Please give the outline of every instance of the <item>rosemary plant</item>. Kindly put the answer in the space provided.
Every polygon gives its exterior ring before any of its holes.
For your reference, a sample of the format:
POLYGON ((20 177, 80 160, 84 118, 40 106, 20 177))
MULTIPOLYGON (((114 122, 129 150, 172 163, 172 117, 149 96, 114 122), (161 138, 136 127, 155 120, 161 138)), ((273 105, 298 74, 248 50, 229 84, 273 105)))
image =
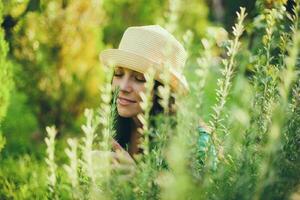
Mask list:
POLYGON ((69 159, 71 164, 67 165, 65 163, 64 167, 65 171, 66 171, 70 182, 72 187, 72 198, 76 199, 77 198, 79 197, 79 191, 78 184, 79 186, 78 177, 78 152, 77 154, 78 147, 78 143, 77 139, 73 139, 69 138, 67 141, 69 148, 67 148, 66 147, 65 152, 69 159))
POLYGON ((140 143, 140 148, 143 149, 143 154, 147 156, 150 152, 149 145, 149 124, 150 110, 152 106, 152 93, 154 85, 154 80, 155 72, 153 68, 149 68, 149 69, 145 75, 146 82, 145 84, 146 92, 144 93, 140 93, 141 98, 141 102, 140 105, 143 111, 143 113, 138 115, 138 119, 139 119, 142 125, 142 128, 137 129, 142 135, 142 140, 140 143))
POLYGON ((47 156, 45 159, 46 162, 48 166, 48 183, 49 197, 53 199, 57 199, 58 197, 57 193, 56 192, 56 188, 57 176, 56 172, 57 170, 57 166, 55 162, 55 137, 57 133, 57 132, 54 126, 50 127, 46 127, 46 132, 47 130, 48 137, 45 138, 45 142, 47 146, 46 153, 47 151, 47 156))
POLYGON ((217 101, 213 108, 214 112, 212 115, 212 120, 209 122, 212 129, 211 131, 212 139, 217 150, 219 155, 220 151, 220 142, 216 134, 218 133, 220 127, 222 127, 222 121, 224 120, 221 115, 225 105, 230 89, 234 71, 236 54, 237 54, 240 46, 239 40, 244 30, 243 22, 246 16, 245 8, 240 8, 240 12, 236 14, 238 18, 236 23, 233 27, 233 31, 234 39, 229 41, 229 45, 227 48, 227 54, 228 58, 223 60, 224 69, 222 69, 222 77, 218 81, 218 88, 216 92, 217 94, 217 101))
POLYGON ((81 152, 82 150, 82 157, 80 161, 80 165, 81 165, 85 176, 86 176, 91 179, 92 184, 95 184, 96 179, 95 174, 93 170, 93 160, 92 156, 93 152, 93 143, 96 136, 96 131, 98 124, 98 123, 94 121, 94 111, 89 109, 86 109, 84 113, 86 118, 86 124, 81 127, 84 133, 84 137, 82 139, 81 152))
MULTIPOLYGON (((105 151, 109 151, 111 147, 111 138, 113 137, 114 133, 113 129, 114 127, 114 115, 113 115, 115 111, 112 106, 113 105, 115 105, 116 98, 113 99, 112 92, 112 87, 111 83, 113 75, 113 67, 104 67, 104 72, 106 75, 104 84, 101 89, 101 100, 102 100, 100 108, 98 112, 99 120, 101 127, 101 139, 100 146, 101 150, 105 151), (111 104, 112 100, 115 101, 111 104)), ((119 93, 115 90, 115 94, 119 93)))

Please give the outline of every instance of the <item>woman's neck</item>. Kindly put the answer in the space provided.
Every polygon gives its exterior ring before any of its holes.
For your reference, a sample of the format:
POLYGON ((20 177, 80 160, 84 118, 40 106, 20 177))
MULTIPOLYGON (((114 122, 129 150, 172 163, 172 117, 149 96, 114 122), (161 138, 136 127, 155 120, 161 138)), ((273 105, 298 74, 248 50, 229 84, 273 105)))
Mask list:
POLYGON ((133 117, 134 127, 136 129, 141 128, 142 127, 142 123, 140 121, 137 116, 135 117, 133 117))

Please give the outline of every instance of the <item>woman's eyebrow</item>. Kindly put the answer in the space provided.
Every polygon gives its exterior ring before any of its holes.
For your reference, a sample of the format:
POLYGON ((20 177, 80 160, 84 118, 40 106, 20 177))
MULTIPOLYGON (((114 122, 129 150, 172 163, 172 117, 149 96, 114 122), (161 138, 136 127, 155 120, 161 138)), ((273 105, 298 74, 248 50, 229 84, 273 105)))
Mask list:
POLYGON ((120 66, 116 66, 115 69, 122 69, 124 68, 120 66))
POLYGON ((136 75, 140 75, 144 76, 144 74, 136 71, 133 71, 133 74, 136 75))
POLYGON ((124 72, 124 69, 121 67, 116 67, 114 70, 114 72, 124 72))

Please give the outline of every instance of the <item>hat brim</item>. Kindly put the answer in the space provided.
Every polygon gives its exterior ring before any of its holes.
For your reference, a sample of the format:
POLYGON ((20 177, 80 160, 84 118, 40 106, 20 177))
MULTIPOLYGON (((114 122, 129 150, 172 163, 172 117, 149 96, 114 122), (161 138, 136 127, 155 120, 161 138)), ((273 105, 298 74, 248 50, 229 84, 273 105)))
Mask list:
MULTIPOLYGON (((137 54, 125 50, 117 49, 108 49, 103 51, 100 54, 100 58, 103 64, 107 66, 120 66, 142 73, 146 73, 146 72, 149 68, 154 67, 156 70, 156 75, 155 79, 161 82, 163 82, 158 75, 162 73, 161 69, 163 69, 160 63, 154 61, 137 54)), ((173 70, 171 70, 171 75, 172 75, 170 83, 172 90, 185 94, 189 92, 188 84, 185 78, 185 77, 173 70)))

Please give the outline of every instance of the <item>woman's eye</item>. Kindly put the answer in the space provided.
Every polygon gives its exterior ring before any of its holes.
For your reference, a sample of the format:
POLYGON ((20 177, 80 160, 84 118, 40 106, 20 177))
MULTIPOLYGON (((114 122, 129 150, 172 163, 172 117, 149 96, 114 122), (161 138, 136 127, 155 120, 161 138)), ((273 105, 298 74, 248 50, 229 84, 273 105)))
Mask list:
POLYGON ((145 77, 142 75, 138 75, 134 78, 139 82, 146 82, 145 77))
POLYGON ((124 74, 121 72, 114 72, 114 76, 119 77, 120 77, 124 74))
POLYGON ((117 66, 114 70, 114 76, 119 77, 120 77, 124 74, 124 70, 122 68, 118 67, 117 66))

